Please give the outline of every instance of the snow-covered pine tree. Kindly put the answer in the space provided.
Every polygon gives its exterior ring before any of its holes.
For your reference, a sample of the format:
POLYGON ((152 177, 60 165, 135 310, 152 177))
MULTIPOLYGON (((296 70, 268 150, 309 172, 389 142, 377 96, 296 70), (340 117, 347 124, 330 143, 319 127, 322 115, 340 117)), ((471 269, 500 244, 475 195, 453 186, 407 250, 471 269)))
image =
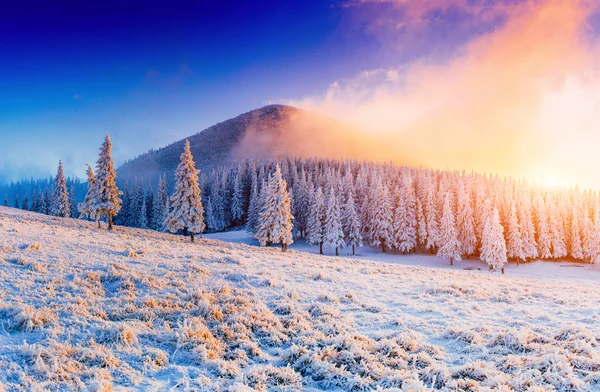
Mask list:
POLYGON ((548 216, 548 223, 550 231, 550 241, 552 252, 552 257, 555 259, 559 259, 567 255, 567 250, 562 227, 562 223, 559 218, 560 214, 558 207, 552 196, 548 196, 546 203, 546 209, 548 216))
POLYGON ((535 259, 538 255, 538 247, 536 242, 535 227, 532 216, 530 196, 527 190, 523 190, 518 200, 517 207, 519 226, 521 230, 521 234, 523 239, 524 253, 527 260, 535 259))
POLYGON ((160 231, 164 231, 164 221, 166 220, 167 216, 168 191, 167 188, 166 175, 162 175, 159 179, 158 187, 156 196, 154 199, 153 211, 152 215, 153 221, 152 226, 154 230, 160 231))
POLYGON ((99 220, 105 215, 107 216, 108 230, 113 230, 113 217, 117 215, 121 207, 120 192, 116 184, 116 172, 114 168, 114 163, 112 157, 112 143, 108 134, 106 135, 105 140, 102 144, 96 166, 96 181, 95 185, 97 188, 94 192, 94 198, 92 201, 92 210, 96 214, 92 218, 99 220))
MULTIPOLYGON (((91 166, 88 163, 86 172, 87 176, 87 192, 83 202, 79 204, 78 209, 80 213, 80 218, 89 218, 97 215, 95 211, 91 208, 93 207, 92 201, 95 197, 94 192, 99 189, 95 185, 96 182, 94 172, 91 166)), ((98 218, 98 227, 100 227, 100 222, 98 218)))
POLYGON ((386 246, 393 244, 392 229, 392 204, 390 198, 390 193, 387 186, 383 184, 381 178, 378 176, 372 189, 373 193, 369 197, 372 202, 372 208, 371 219, 368 225, 372 227, 370 234, 370 243, 373 245, 380 246, 383 253, 386 253, 386 246))
POLYGON ((16 196, 15 194, 15 199, 13 207, 17 209, 20 209, 21 207, 20 199, 18 193, 16 196))
POLYGON ((401 187, 395 191, 397 199, 396 201, 392 225, 393 229, 394 244, 401 252, 406 253, 413 251, 417 245, 417 228, 416 205, 416 198, 411 178, 408 173, 403 172, 401 180, 401 187))
POLYGON ((146 190, 145 202, 146 226, 148 228, 154 230, 156 230, 154 226, 153 210, 154 204, 154 193, 152 188, 150 185, 150 189, 146 190))
POLYGON ((231 205, 231 215, 234 225, 244 224, 243 223, 245 215, 245 200, 243 190, 242 175, 238 172, 234 178, 234 184, 231 205))
POLYGON ((324 238, 323 242, 326 247, 336 248, 335 249, 336 256, 339 256, 339 248, 343 248, 345 245, 343 228, 342 227, 341 213, 339 203, 333 185, 330 188, 326 211, 324 230, 324 238))
POLYGON ((34 212, 39 212, 38 210, 39 206, 39 202, 37 190, 34 188, 32 193, 32 197, 31 206, 30 210, 34 212))
POLYGON ((201 193, 198 184, 198 174, 200 171, 196 169, 188 140, 186 140, 183 153, 181 154, 180 161, 175 173, 176 184, 174 193, 169 200, 169 211, 165 223, 166 227, 170 232, 175 233, 182 230, 186 237, 189 231, 191 237, 191 241, 194 242, 194 234, 201 233, 205 230, 204 215, 204 209, 202 203, 201 193))
POLYGON ((312 245, 319 245, 320 254, 323 254, 324 230, 325 210, 324 195, 321 187, 319 186, 314 193, 311 199, 307 228, 307 242, 312 245))
POLYGON ((252 173, 251 186, 250 199, 248 208, 246 228, 247 232, 255 234, 257 230, 259 217, 259 189, 257 176, 255 171, 252 173))
POLYGON ((539 256, 544 259, 548 259, 552 258, 552 252, 550 231, 545 204, 540 192, 538 192, 535 201, 535 214, 536 218, 535 221, 537 237, 538 251, 539 256))
POLYGON ((222 231, 226 228, 225 215, 225 209, 223 197, 223 193, 220 186, 220 179, 216 179, 211 188, 210 197, 212 205, 212 215, 213 231, 222 231))
POLYGON ((54 189, 52 201, 52 206, 51 213, 53 216, 64 217, 68 217, 70 214, 69 195, 68 193, 66 179, 65 179, 62 161, 59 161, 59 166, 57 174, 55 178, 54 185, 54 189))
POLYGON ((592 263, 600 263, 600 218, 597 207, 595 211, 595 219, 591 219, 587 210, 584 210, 584 218, 585 222, 584 229, 584 244, 583 246, 585 259, 592 263))
POLYGON ((461 245, 461 254, 468 256, 475 254, 477 243, 477 238, 475 232, 474 213, 471 204, 471 198, 470 193, 465 188, 464 184, 461 184, 458 194, 458 209, 456 223, 458 234, 458 238, 461 245))
POLYGON ((293 243, 292 233, 293 227, 292 221, 293 217, 290 210, 290 200, 287 188, 287 182, 282 178, 280 166, 277 165, 274 173, 270 176, 265 201, 265 206, 263 211, 260 215, 259 226, 256 236, 261 245, 281 243, 282 251, 285 252, 290 244, 293 243))
POLYGON ((461 261, 461 245, 458 238, 452 206, 452 200, 450 192, 446 192, 444 198, 440 227, 439 246, 437 254, 438 257, 449 259, 451 265, 453 265, 453 261, 461 261))
POLYGON ((425 245, 425 249, 435 253, 438 246, 439 238, 439 228, 434 187, 431 179, 427 182, 426 189, 426 198, 424 204, 424 210, 427 232, 427 236, 425 245))
POLYGON ((581 204, 578 198, 573 201, 571 214, 570 225, 569 248, 569 252, 571 256, 575 259, 580 260, 584 260, 584 255, 582 243, 581 227, 582 225, 582 211, 581 204))
POLYGON ((518 264, 519 260, 525 261, 526 257, 524 244, 518 220, 515 201, 512 198, 509 202, 509 214, 507 220, 506 240, 507 258, 516 259, 518 264))
POLYGON ((362 246, 362 237, 360 229, 361 223, 359 218, 354 200, 353 192, 349 192, 346 203, 344 205, 342 211, 342 216, 343 228, 345 236, 344 241, 345 239, 346 244, 352 247, 352 255, 355 255, 355 248, 362 246))
POLYGON ((45 189, 44 198, 43 209, 43 213, 49 215, 51 214, 51 203, 52 205, 51 198, 50 189, 48 188, 45 189))
POLYGON ((25 193, 21 206, 21 209, 25 210, 29 210, 29 200, 28 195, 29 194, 25 193))
POLYGON ((75 196, 75 188, 74 184, 71 184, 69 194, 69 204, 70 208, 69 215, 72 219, 77 217, 77 204, 75 196))
POLYGON ((146 198, 145 198, 142 193, 141 201, 141 205, 139 210, 138 225, 137 227, 144 229, 148 228, 147 213, 147 209, 146 198))
POLYGON ((491 269, 501 268, 502 273, 504 274, 504 265, 507 261, 507 256, 506 245, 503 232, 504 231, 500 221, 499 213, 497 207, 494 207, 491 214, 489 214, 484 227, 482 238, 481 260, 489 265, 491 269))
POLYGON ((114 223, 118 225, 125 226, 131 226, 130 222, 132 214, 132 194, 130 190, 129 181, 126 181, 123 188, 121 200, 122 200, 122 204, 119 213, 115 216, 114 223))
POLYGON ((5 193, 4 201, 4 205, 5 207, 9 207, 8 195, 6 194, 5 193))

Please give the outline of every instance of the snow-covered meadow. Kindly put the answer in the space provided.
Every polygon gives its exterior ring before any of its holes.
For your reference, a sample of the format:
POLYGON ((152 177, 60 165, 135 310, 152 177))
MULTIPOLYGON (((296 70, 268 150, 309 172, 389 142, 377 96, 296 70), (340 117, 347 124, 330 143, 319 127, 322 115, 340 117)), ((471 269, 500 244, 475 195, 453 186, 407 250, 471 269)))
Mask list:
POLYGON ((263 248, 203 238, 192 245, 188 239, 149 231, 117 227, 116 233, 97 229, 94 223, 45 216, 0 206, 0 390, 166 390, 366 390, 397 388, 404 390, 546 390, 600 390, 600 279, 598 271, 578 268, 579 274, 529 276, 511 273, 524 266, 507 269, 507 275, 463 269, 467 264, 446 268, 430 268, 356 258, 320 256, 292 249, 283 254, 278 248, 263 248))

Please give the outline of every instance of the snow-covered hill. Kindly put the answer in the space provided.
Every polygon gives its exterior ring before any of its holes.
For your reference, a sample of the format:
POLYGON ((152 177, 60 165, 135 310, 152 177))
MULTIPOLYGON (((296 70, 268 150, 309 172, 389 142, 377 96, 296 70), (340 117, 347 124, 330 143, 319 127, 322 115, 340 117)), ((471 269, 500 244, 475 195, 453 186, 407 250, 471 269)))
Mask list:
MULTIPOLYGON (((240 115, 217 124, 188 137, 197 168, 207 170, 234 160, 249 158, 273 158, 287 156, 355 157, 360 146, 349 138, 353 131, 331 119, 312 112, 285 105, 269 105, 240 115)), ((170 183, 186 140, 179 140, 167 146, 141 155, 118 167, 118 178, 120 182, 133 181, 136 177, 152 184, 157 183, 159 175, 166 173, 170 183)))
POLYGON ((474 391, 503 386, 496 390, 598 390, 600 386, 600 284, 594 280, 531 278, 474 271, 438 269, 314 255, 292 250, 285 254, 274 248, 268 249, 204 239, 192 244, 180 237, 140 230, 118 228, 116 232, 97 230, 93 223, 49 217, 0 206, 0 390, 63 390, 83 388, 90 390, 265 390, 369 390, 379 388, 462 390, 474 391))

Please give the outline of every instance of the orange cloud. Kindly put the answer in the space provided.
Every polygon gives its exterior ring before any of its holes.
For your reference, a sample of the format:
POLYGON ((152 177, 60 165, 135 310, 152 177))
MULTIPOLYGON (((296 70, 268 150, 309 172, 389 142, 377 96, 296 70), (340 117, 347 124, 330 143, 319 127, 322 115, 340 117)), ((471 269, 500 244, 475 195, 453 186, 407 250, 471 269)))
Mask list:
MULTIPOLYGON (((503 26, 472 40, 452 58, 442 64, 421 60, 393 68, 367 71, 353 79, 335 82, 324 94, 294 102, 299 106, 332 116, 364 131, 371 145, 365 156, 439 168, 469 169, 538 180, 544 175, 554 177, 566 184, 600 187, 600 180, 595 179, 590 168, 600 167, 600 154, 596 154, 594 146, 600 143, 600 75, 598 71, 596 37, 591 34, 587 22, 595 7, 593 3, 575 0, 527 1, 502 9, 509 16, 503 26)), ((421 2, 395 0, 400 5, 406 5, 415 18, 447 2, 433 0, 421 2)), ((467 6, 472 2, 460 1, 452 4, 467 6)))

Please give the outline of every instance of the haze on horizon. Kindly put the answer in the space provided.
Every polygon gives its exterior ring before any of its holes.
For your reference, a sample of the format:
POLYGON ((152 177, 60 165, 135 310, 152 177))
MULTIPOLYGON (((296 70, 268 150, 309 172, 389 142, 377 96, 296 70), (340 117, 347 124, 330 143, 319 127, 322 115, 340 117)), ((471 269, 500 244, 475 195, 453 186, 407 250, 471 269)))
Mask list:
POLYGON ((474 170, 561 185, 600 188, 595 171, 600 165, 600 155, 596 152, 600 137, 599 6, 587 0, 454 0, 424 0, 416 3, 406 0, 334 0, 297 2, 228 2, 218 5, 187 1, 170 8, 163 3, 131 2, 126 5, 70 3, 68 7, 9 8, 0 18, 0 49, 5 55, 0 63, 0 181, 53 174, 58 160, 63 158, 68 175, 83 176, 84 162, 93 161, 104 133, 112 134, 117 163, 195 133, 215 123, 269 103, 282 102, 324 114, 361 131, 366 146, 362 157, 437 168, 474 170))

